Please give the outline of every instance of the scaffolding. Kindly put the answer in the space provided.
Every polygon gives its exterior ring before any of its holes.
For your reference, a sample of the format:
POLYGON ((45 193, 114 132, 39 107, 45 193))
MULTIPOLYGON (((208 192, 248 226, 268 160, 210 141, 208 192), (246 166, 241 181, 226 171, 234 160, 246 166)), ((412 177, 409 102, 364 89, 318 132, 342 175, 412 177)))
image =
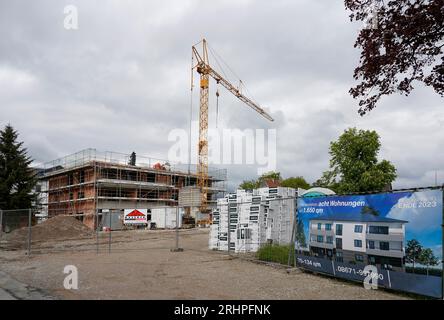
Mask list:
MULTIPOLYGON (((189 164, 172 164, 165 160, 138 156, 135 165, 131 161, 131 155, 114 152, 101 152, 94 149, 86 149, 79 152, 45 163, 39 179, 45 184, 46 202, 42 204, 44 208, 43 210, 50 217, 61 214, 68 215, 75 215, 87 225, 93 227, 100 225, 101 213, 110 210, 119 210, 168 206, 177 206, 179 190, 185 187, 197 186, 197 173, 191 170, 189 164)), ((208 188, 208 199, 210 204, 215 205, 217 198, 225 195, 225 185, 227 174, 226 169, 210 168, 210 184, 208 188)))

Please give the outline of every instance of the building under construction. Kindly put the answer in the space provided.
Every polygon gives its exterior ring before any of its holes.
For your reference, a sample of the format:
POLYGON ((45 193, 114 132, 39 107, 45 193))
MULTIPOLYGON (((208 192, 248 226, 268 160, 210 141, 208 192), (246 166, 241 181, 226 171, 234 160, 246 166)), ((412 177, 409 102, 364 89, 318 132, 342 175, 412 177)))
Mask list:
MULTIPOLYGON (((94 228, 101 224, 102 212, 118 211, 123 212, 124 209, 150 208, 170 206, 179 206, 179 192, 197 185, 198 177, 195 171, 196 167, 188 165, 173 165, 164 160, 136 156, 135 152, 130 155, 113 152, 100 152, 93 149, 87 149, 71 155, 46 163, 40 175, 42 190, 41 204, 43 208, 42 212, 49 217, 57 215, 75 215, 89 227, 94 228)), ((208 205, 212 206, 216 204, 216 199, 225 193, 226 169, 209 169, 208 205)), ((191 206, 185 207, 185 215, 195 218, 198 211, 198 206, 191 206)))

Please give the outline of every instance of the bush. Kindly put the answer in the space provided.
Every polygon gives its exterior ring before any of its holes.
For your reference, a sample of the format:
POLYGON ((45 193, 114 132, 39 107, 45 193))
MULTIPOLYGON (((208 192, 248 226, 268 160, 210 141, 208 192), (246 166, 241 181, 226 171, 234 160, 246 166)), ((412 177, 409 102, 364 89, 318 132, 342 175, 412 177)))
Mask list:
POLYGON ((263 261, 274 262, 286 265, 288 264, 288 256, 290 251, 291 253, 290 265, 294 265, 294 252, 289 245, 265 245, 259 249, 256 255, 259 260, 263 261))

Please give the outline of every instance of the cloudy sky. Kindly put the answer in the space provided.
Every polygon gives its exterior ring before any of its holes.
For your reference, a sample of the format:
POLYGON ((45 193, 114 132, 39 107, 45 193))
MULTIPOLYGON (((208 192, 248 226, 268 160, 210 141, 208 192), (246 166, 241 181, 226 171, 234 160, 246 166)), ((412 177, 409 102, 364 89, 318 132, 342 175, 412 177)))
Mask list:
MULTIPOLYGON (((395 96, 384 98, 381 104, 367 116, 359 117, 356 103, 347 92, 354 83, 352 74, 360 53, 353 46, 360 24, 350 23, 342 0, 254 1, 245 0, 227 1, 108 1, 0 0, 0 127, 10 122, 19 132, 35 162, 44 162, 87 148, 115 151, 166 158, 172 145, 167 136, 174 129, 187 129, 190 121, 190 74, 191 46, 205 36, 214 49, 244 81, 252 97, 266 108, 277 121, 270 124, 222 88, 219 103, 218 128, 244 129, 277 128, 277 169, 285 176, 303 175, 310 182, 315 181, 328 166, 328 145, 350 126, 376 130, 381 136, 382 148, 380 156, 393 162, 399 171, 394 187, 428 186, 434 184, 436 170, 439 184, 444 181, 444 127, 443 100, 429 89, 418 86, 410 97, 395 96), (64 7, 70 3, 78 8, 78 30, 64 29, 64 7)), ((255 178, 257 171, 255 166, 227 165, 231 187, 244 179, 255 178)), ((215 126, 215 86, 213 82, 210 103, 210 126, 215 126)), ((197 120, 198 93, 195 89, 192 119, 197 120)))

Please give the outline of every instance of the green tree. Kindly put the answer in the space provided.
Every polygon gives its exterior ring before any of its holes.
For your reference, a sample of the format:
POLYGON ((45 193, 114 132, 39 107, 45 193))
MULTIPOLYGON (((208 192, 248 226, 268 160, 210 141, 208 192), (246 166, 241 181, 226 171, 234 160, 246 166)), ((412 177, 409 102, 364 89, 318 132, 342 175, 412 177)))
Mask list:
POLYGON ((278 172, 271 171, 263 174, 256 180, 246 180, 242 182, 239 186, 239 188, 246 190, 250 190, 259 188, 262 186, 264 186, 267 180, 272 180, 277 181, 280 183, 282 180, 280 173, 278 172))
POLYGON ((28 157, 26 148, 23 148, 23 142, 17 142, 18 134, 11 125, 7 125, 3 130, 0 130, 0 209, 17 209, 30 208, 36 199, 36 195, 33 190, 37 182, 35 172, 30 166, 32 159, 28 157))
POLYGON ((267 181, 273 181, 279 185, 283 187, 288 187, 298 189, 296 188, 301 188, 306 189, 310 188, 310 184, 301 176, 294 177, 290 177, 285 179, 284 180, 279 172, 272 171, 262 174, 258 179, 248 180, 244 180, 239 186, 240 189, 249 190, 256 189, 262 187, 266 185, 267 181))
POLYGON ((282 187, 288 187, 297 189, 300 188, 304 189, 308 189, 310 188, 310 184, 301 176, 296 176, 298 177, 290 177, 283 180, 281 184, 282 187))
POLYGON ((423 249, 422 245, 416 239, 412 239, 408 241, 407 240, 406 249, 406 260, 409 262, 413 264, 413 273, 415 269, 415 264, 416 262, 420 262, 420 259, 421 253, 423 249))
POLYGON ((379 135, 375 131, 365 130, 358 130, 355 128, 349 128, 340 136, 338 140, 330 143, 330 171, 326 171, 318 182, 321 186, 330 188, 339 193, 379 191, 384 189, 388 185, 394 181, 396 177, 396 168, 387 160, 378 161, 378 153, 381 147, 379 135))
POLYGON ((259 185, 259 187, 265 186, 266 182, 266 181, 271 180, 281 183, 282 181, 281 175, 280 172, 277 172, 271 171, 266 173, 265 173, 259 177, 258 181, 259 185))
POLYGON ((313 187, 317 187, 330 188, 334 190, 338 189, 337 188, 338 183, 336 180, 337 172, 331 171, 324 171, 321 178, 315 181, 312 185, 313 187))
POLYGON ((438 258, 434 255, 433 251, 429 248, 424 248, 426 249, 422 249, 419 255, 419 259, 418 262, 426 266, 427 270, 427 275, 429 275, 429 267, 432 266, 432 267, 437 265, 440 263, 439 262, 438 258))
POLYGON ((240 189, 249 190, 257 189, 259 186, 258 181, 256 180, 244 180, 239 186, 240 189))

